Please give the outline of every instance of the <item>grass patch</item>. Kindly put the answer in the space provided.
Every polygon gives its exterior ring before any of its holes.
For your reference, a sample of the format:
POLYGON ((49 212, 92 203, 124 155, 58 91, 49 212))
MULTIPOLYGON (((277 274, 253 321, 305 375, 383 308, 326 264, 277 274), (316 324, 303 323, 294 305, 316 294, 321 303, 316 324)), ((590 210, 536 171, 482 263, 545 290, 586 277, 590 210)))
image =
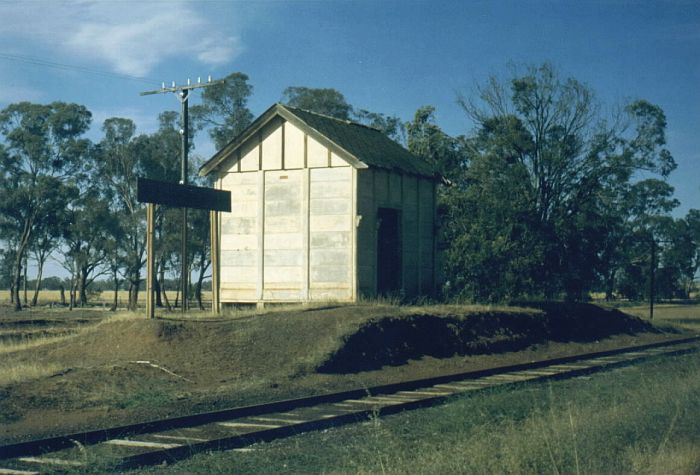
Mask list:
POLYGON ((93 330, 103 323, 143 319, 144 317, 134 312, 128 312, 112 313, 78 310, 71 312, 64 309, 32 309, 18 313, 10 312, 11 318, 0 319, 0 354, 4 354, 36 350, 41 347, 53 344, 63 343, 77 336, 84 334, 93 330))
POLYGON ((170 403, 175 399, 172 392, 163 388, 151 387, 141 388, 128 393, 120 392, 111 402, 110 406, 121 409, 128 409, 138 407, 143 407, 148 408, 170 403))
MULTIPOLYGON (((657 304, 654 308, 654 323, 657 325, 671 326, 697 332, 700 332, 700 305, 674 304, 657 304)), ((647 303, 646 305, 637 305, 625 307, 621 307, 620 310, 631 315, 647 320, 649 317, 649 307, 647 303)))
MULTIPOLYGON (((302 473, 471 474, 566 474, 592 473, 647 474, 663 473, 696 474, 700 469, 700 402, 700 356, 694 354, 653 361, 584 378, 491 389, 456 399, 446 405, 368 421, 364 423, 252 446, 253 451, 202 454, 167 468, 167 473, 302 473)), ((142 474, 165 473, 158 467, 135 472, 142 474)))
POLYGON ((23 362, 17 363, 10 361, 0 362, 0 387, 12 384, 38 379, 56 374, 62 369, 61 365, 46 363, 27 363, 23 362))
POLYGON ((76 335, 74 334, 66 334, 68 335, 32 337, 31 338, 21 337, 0 342, 0 354, 4 354, 23 351, 32 350, 46 345, 65 341, 76 335))

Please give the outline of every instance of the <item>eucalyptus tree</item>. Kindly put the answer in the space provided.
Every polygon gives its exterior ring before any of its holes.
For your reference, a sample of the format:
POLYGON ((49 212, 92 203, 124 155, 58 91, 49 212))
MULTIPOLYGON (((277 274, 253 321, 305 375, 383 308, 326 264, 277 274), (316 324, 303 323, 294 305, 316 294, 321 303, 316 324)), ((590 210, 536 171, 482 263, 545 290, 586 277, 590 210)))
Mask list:
POLYGON ((109 241, 117 224, 116 217, 110 208, 110 203, 100 194, 100 190, 93 186, 81 191, 80 195, 66 211, 70 225, 66 227, 63 237, 65 247, 64 258, 65 263, 64 267, 72 272, 71 307, 76 304, 84 307, 88 302, 88 291, 90 284, 106 270, 104 266, 107 262, 110 248, 109 241))
POLYGON ((406 124, 399 117, 395 116, 386 115, 382 113, 373 112, 363 109, 354 109, 352 115, 352 119, 360 123, 378 130, 393 140, 405 146, 407 141, 407 135, 406 124))
POLYGON ((351 120, 379 130, 393 140, 405 145, 406 139, 406 124, 398 117, 353 107, 341 92, 331 88, 313 88, 298 86, 286 88, 283 92, 283 102, 287 105, 343 120, 351 120))
POLYGON ((22 309, 19 294, 19 286, 22 275, 22 267, 32 242, 41 224, 52 219, 52 211, 66 204, 67 189, 80 163, 89 151, 89 141, 81 136, 89 129, 92 114, 83 106, 58 102, 45 105, 21 102, 9 105, 0 112, 0 130, 4 152, 0 154, 0 215, 2 219, 2 234, 11 245, 14 258, 13 269, 13 292, 12 299, 17 310, 22 309))
MULTIPOLYGON (((147 137, 141 137, 140 144, 141 157, 144 176, 162 181, 177 183, 180 178, 180 137, 178 123, 178 113, 171 111, 167 111, 159 114, 159 130, 147 137)), ((164 300, 166 307, 171 308, 165 290, 165 274, 170 269, 177 269, 176 264, 180 250, 180 232, 182 220, 182 214, 180 210, 164 206, 157 206, 155 214, 155 249, 156 277, 155 281, 156 305, 161 307, 164 300)))
POLYGON ((289 106, 314 112, 343 120, 350 120, 353 108, 347 101, 342 93, 332 88, 313 88, 298 86, 289 86, 283 92, 283 102, 289 106))
MULTIPOLYGON (((458 102, 477 125, 476 135, 470 140, 470 165, 462 183, 471 190, 464 194, 464 202, 454 205, 468 210, 469 199, 485 200, 493 205, 479 212, 484 218, 468 224, 467 234, 477 235, 491 229, 487 237, 500 245, 491 249, 491 258, 506 267, 493 267, 504 279, 538 253, 539 266, 527 266, 533 294, 545 297, 565 296, 572 299, 584 298, 602 270, 607 265, 603 257, 607 248, 610 257, 630 231, 630 223, 639 223, 634 214, 643 190, 663 195, 664 181, 675 167, 674 159, 665 147, 665 116, 660 108, 645 101, 633 101, 616 117, 606 119, 592 89, 574 78, 561 79, 550 64, 527 67, 523 75, 516 72, 508 79, 493 77, 472 96, 458 95, 458 102), (497 188, 514 191, 502 197, 507 201, 492 203, 480 190, 497 188), (517 250, 524 231, 534 241, 527 247, 517 250), (636 186, 641 171, 652 177, 643 185, 636 186)), ((655 209, 654 213, 664 213, 666 209, 655 209)), ((468 255, 465 250, 454 255, 468 255)))
POLYGON ((190 114, 198 129, 208 128, 210 136, 214 142, 217 149, 221 148, 246 128, 253 121, 253 116, 248 107, 248 101, 253 91, 253 86, 248 83, 249 77, 242 73, 235 72, 225 77, 225 82, 213 85, 202 90, 202 104, 190 106, 190 114))
POLYGON ((63 189, 68 194, 64 199, 46 204, 54 207, 46 215, 47 219, 39 221, 35 236, 30 245, 30 253, 34 259, 37 269, 34 292, 31 302, 32 307, 38 304, 39 293, 42 287, 43 276, 43 272, 45 264, 50 255, 59 249, 61 242, 61 238, 70 225, 66 210, 76 195, 76 186, 68 186, 63 189))
POLYGON ((129 308, 133 310, 137 308, 139 287, 142 279, 141 270, 145 262, 145 207, 138 202, 136 194, 137 177, 142 175, 143 166, 140 157, 141 141, 135 136, 136 126, 132 120, 124 118, 108 118, 104 123, 102 128, 104 136, 100 143, 100 155, 96 167, 101 179, 105 181, 105 192, 109 200, 120 229, 120 241, 116 243, 120 251, 112 250, 112 256, 118 255, 123 266, 123 274, 129 285, 129 308))
POLYGON ((468 147, 467 140, 462 136, 454 138, 445 133, 436 123, 435 117, 436 109, 432 106, 422 106, 415 112, 413 120, 406 124, 407 136, 407 147, 410 152, 430 163, 441 176, 449 181, 458 180, 468 164, 468 147))

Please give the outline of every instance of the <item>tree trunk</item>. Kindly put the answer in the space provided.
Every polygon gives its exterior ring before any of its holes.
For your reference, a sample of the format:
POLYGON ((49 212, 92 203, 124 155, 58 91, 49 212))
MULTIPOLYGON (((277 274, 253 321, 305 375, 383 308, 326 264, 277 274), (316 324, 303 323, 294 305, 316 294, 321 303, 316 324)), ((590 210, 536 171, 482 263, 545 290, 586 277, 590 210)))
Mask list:
POLYGON ((32 298, 32 307, 37 306, 39 293, 41 289, 41 285, 43 273, 43 268, 45 260, 43 257, 38 260, 38 269, 36 281, 35 285, 34 294, 32 298))
POLYGON ((206 260, 206 256, 203 252, 200 258, 199 268, 200 270, 197 282, 195 288, 195 294, 200 310, 205 310, 202 302, 202 286, 205 273, 209 266, 208 263, 205 267, 206 260))
POLYGON ((63 284, 61 284, 60 291, 60 302, 62 306, 64 306, 66 305, 65 292, 65 288, 63 284))
POLYGON ((73 310, 75 308, 76 302, 76 292, 77 282, 78 278, 74 272, 72 276, 71 275, 69 294, 69 310, 73 310))
POLYGON ((119 281, 118 275, 118 271, 115 267, 115 269, 113 269, 113 275, 114 293, 112 307, 111 305, 110 311, 116 311, 118 304, 119 281))
POLYGON ((167 295, 167 290, 165 287, 165 272, 164 267, 161 266, 160 271, 159 279, 156 279, 160 281, 159 287, 162 291, 163 298, 165 302, 166 307, 168 311, 172 311, 172 308, 167 295))
POLYGON ((134 311, 138 310, 138 297, 140 281, 140 277, 139 279, 132 280, 130 281, 129 298, 129 310, 134 311))
POLYGON ((605 279, 605 301, 612 301, 614 298, 614 293, 615 271, 612 269, 605 279))
POLYGON ((28 281, 27 277, 28 259, 26 255, 24 260, 23 279, 23 302, 25 306, 28 306, 28 281))
POLYGON ((161 283, 158 277, 154 275, 154 285, 155 303, 156 307, 161 308, 163 307, 161 292, 163 291, 161 283))
POLYGON ((78 281, 78 287, 80 306, 83 307, 87 306, 88 302, 87 291, 87 275, 88 273, 86 269, 81 269, 78 281))
POLYGON ((204 307, 202 301, 202 277, 200 273, 200 277, 197 282, 195 286, 195 296, 198 303, 198 306, 200 310, 204 310, 204 307))
POLYGON ((11 298, 13 303, 15 307, 15 311, 21 311, 22 307, 20 295, 20 290, 22 275, 22 256, 18 253, 15 263, 14 267, 13 284, 12 294, 11 298))

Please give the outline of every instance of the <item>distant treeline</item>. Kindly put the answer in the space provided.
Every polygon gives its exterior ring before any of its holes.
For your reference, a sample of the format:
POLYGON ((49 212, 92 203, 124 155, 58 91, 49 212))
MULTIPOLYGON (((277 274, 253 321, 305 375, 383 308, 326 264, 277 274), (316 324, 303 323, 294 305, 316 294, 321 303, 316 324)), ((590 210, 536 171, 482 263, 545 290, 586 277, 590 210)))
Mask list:
MULTIPOLYGON (((610 107, 599 102, 591 88, 577 79, 563 77, 547 62, 493 77, 469 93, 459 92, 455 99, 465 113, 465 135, 449 136, 436 123, 437 112, 430 104, 419 108, 411 121, 354 107, 335 89, 289 87, 282 92, 283 101, 291 106, 374 127, 406 147, 412 154, 433 165, 442 182, 437 194, 439 225, 435 230, 442 285, 437 298, 477 302, 503 302, 517 299, 586 300, 596 291, 609 298, 646 299, 653 293, 662 298, 687 298, 693 290, 700 263, 700 210, 692 209, 683 217, 672 216, 679 204, 668 178, 677 165, 666 145, 666 116, 660 107, 642 99, 610 107)), ((102 136, 97 142, 86 138, 93 116, 84 106, 59 102, 44 104, 22 102, 8 105, 0 113, 0 285, 10 289, 15 308, 22 308, 20 293, 28 279, 41 281, 44 262, 52 255, 71 277, 57 282, 49 278, 39 288, 65 287, 72 305, 85 305, 93 291, 127 289, 131 308, 135 308, 143 285, 145 266, 145 206, 136 200, 136 177, 178 182, 181 133, 177 111, 160 113, 158 131, 138 135, 133 120, 114 116, 102 123, 102 136), (37 275, 26 276, 30 261, 38 270, 37 275)), ((206 130, 218 150, 249 126, 254 118, 247 104, 254 90, 244 73, 232 73, 221 83, 203 90, 201 104, 190 106, 191 135, 206 130)), ((169 278, 180 266, 180 212, 158 206, 155 219, 157 289, 177 287, 169 278)), ((201 292, 211 273, 208 213, 194 210, 189 214, 188 260, 193 285, 189 297, 201 301, 201 292)), ((207 180, 195 176, 197 157, 193 155, 189 172, 193 184, 208 185, 207 180)))
MULTIPOLYGON (((41 286, 42 290, 58 291, 62 290, 67 291, 71 288, 71 278, 47 277, 42 279, 41 286)), ((106 280, 96 280, 91 283, 90 288, 90 292, 110 292, 114 290, 113 283, 106 280)), ((176 279, 165 279, 162 285, 164 289, 168 291, 175 291, 179 290, 180 281, 176 279)), ((29 279, 27 282, 27 288, 33 291, 37 285, 37 279, 29 279)), ((203 280, 202 287, 202 291, 211 291, 211 280, 203 280)), ((127 292, 130 288, 124 282, 118 289, 127 292)), ((140 291, 145 291, 145 282, 141 282, 140 291)))

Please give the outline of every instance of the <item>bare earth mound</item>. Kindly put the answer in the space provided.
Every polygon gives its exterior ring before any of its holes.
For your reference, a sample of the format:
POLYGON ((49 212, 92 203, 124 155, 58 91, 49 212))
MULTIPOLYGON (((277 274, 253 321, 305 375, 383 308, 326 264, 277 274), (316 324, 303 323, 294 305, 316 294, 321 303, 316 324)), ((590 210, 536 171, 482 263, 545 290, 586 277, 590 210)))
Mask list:
POLYGON ((466 313, 457 312, 440 315, 422 313, 400 317, 389 317, 370 320, 361 326, 358 331, 345 337, 342 344, 319 368, 320 372, 338 373, 355 372, 379 369, 386 365, 401 365, 412 359, 417 359, 427 356, 435 358, 513 352, 550 342, 565 342, 588 343, 623 334, 660 333, 651 324, 616 310, 607 310, 591 304, 546 303, 542 304, 527 304, 532 309, 492 310, 488 309, 466 313))
MULTIPOLYGON (((0 384, 0 442, 26 439, 261 402, 478 369, 650 341, 672 337, 638 319, 590 305, 567 306, 547 305, 495 308, 463 306, 413 307, 365 305, 274 312, 242 318, 221 317, 203 320, 171 319, 146 320, 139 316, 107 318, 36 346, 3 352, 0 373, 33 368, 23 376, 0 384)), ((14 318, 14 314, 2 315, 0 308, 0 327, 14 318)), ((64 312, 62 324, 81 314, 64 312)))

